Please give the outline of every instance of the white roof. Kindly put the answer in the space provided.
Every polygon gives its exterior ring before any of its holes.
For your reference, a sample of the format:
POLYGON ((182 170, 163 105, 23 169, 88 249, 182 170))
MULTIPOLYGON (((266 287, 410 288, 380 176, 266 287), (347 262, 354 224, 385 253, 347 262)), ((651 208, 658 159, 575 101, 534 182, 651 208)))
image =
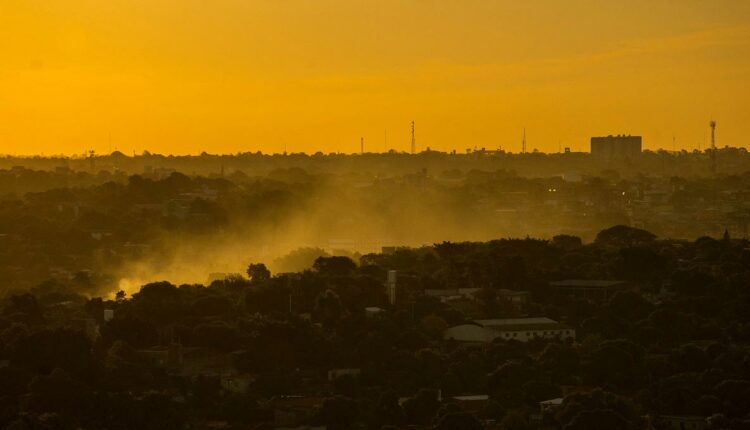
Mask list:
POLYGON ((541 324, 558 324, 557 322, 549 318, 543 317, 538 318, 522 318, 500 319, 491 319, 475 320, 475 322, 483 326, 493 326, 516 325, 541 324))
POLYGON ((490 396, 486 395, 463 395, 461 396, 453 396, 452 398, 456 400, 463 401, 479 401, 488 400, 490 396))

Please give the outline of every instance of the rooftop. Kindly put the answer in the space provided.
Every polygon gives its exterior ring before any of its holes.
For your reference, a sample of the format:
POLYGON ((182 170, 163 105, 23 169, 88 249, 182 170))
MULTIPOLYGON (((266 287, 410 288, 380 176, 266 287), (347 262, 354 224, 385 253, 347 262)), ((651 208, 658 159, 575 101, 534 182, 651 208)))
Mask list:
POLYGON ((500 319, 491 319, 475 320, 475 322, 483 326, 489 327, 498 326, 514 325, 527 324, 557 324, 557 322, 549 318, 543 317, 537 318, 522 318, 500 319))
POLYGON ((561 405, 563 402, 563 398, 554 398, 556 399, 552 399, 540 402, 541 405, 551 405, 549 406, 561 405))
POLYGON ((482 401, 487 400, 489 399, 489 395, 462 395, 458 396, 453 396, 452 398, 459 401, 482 401))
POLYGON ((568 329, 569 327, 554 320, 542 317, 543 318, 525 318, 503 319, 497 319, 475 320, 474 323, 491 330, 503 332, 510 331, 525 331, 548 330, 568 329))
POLYGON ((600 288, 604 288, 623 285, 626 282, 617 280, 561 280, 548 283, 552 286, 559 287, 581 287, 600 288))

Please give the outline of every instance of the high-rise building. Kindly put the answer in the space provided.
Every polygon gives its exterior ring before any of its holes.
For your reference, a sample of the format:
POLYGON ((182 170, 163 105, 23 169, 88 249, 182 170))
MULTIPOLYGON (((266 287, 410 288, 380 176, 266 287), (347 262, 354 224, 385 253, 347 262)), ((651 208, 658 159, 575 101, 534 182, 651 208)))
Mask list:
POLYGON ((397 287, 397 270, 389 270, 387 275, 386 289, 390 305, 394 305, 396 301, 397 287))
POLYGON ((642 136, 620 135, 615 136, 611 135, 603 137, 591 137, 591 154, 598 157, 606 159, 613 159, 632 158, 638 156, 642 150, 642 136))

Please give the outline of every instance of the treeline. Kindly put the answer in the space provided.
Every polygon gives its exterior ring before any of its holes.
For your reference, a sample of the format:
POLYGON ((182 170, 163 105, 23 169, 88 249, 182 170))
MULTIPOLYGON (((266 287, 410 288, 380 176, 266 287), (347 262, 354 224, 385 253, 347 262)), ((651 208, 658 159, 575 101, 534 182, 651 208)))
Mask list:
POLYGON ((422 171, 393 178, 370 178, 365 174, 338 175, 314 174, 298 168, 272 170, 267 176, 250 176, 238 172, 222 177, 188 176, 174 171, 163 177, 152 175, 97 174, 21 170, 0 172, 0 229, 0 275, 5 280, 2 289, 29 289, 57 272, 62 277, 88 277, 88 292, 102 291, 127 276, 135 264, 169 267, 172 274, 187 264, 203 271, 200 283, 212 272, 240 271, 243 254, 271 254, 268 264, 277 270, 299 270, 308 266, 286 265, 280 257, 297 248, 324 249, 329 255, 337 252, 370 252, 383 246, 404 245, 412 246, 449 240, 488 240, 494 237, 527 235, 549 237, 555 232, 567 232, 592 240, 598 230, 610 225, 630 223, 634 208, 646 206, 641 216, 656 234, 672 237, 692 237, 729 228, 740 233, 750 217, 746 209, 742 209, 743 190, 750 189, 750 175, 723 176, 713 180, 672 178, 663 183, 647 178, 634 181, 620 178, 616 171, 601 172, 605 176, 585 178, 580 182, 565 182, 561 177, 523 178, 510 171, 447 171, 433 175, 422 171), (208 250, 200 260, 180 257, 182 249, 208 250), (663 201, 642 203, 652 189, 663 201), (659 215, 668 204, 675 215, 659 215))
MULTIPOLYGON (((173 170, 207 176, 240 172, 250 175, 265 175, 276 169, 299 168, 315 174, 347 174, 363 172, 371 176, 387 177, 400 176, 424 169, 430 172, 483 170, 490 171, 501 169, 511 170, 523 177, 542 177, 574 172, 590 176, 597 175, 604 169, 616 170, 629 179, 639 176, 692 176, 711 177, 710 149, 674 152, 645 150, 636 158, 609 160, 599 159, 586 152, 552 153, 530 152, 521 154, 488 148, 461 148, 455 153, 426 150, 414 155, 393 150, 383 153, 345 154, 341 153, 314 153, 264 154, 259 151, 233 154, 165 155, 147 152, 130 155, 117 151, 107 155, 81 156, 26 157, 0 156, 0 170, 23 166, 30 169, 51 171, 64 169, 97 173, 102 170, 112 172, 122 171, 129 175, 173 170)), ((723 147, 716 150, 717 169, 723 174, 730 175, 744 173, 750 161, 747 149, 743 147, 723 147)))
POLYGON ((273 421, 273 397, 286 395, 323 398, 309 424, 326 424, 330 429, 432 427, 444 430, 495 427, 512 430, 546 425, 563 429, 639 429, 665 415, 705 416, 713 429, 746 429, 750 423, 750 315, 750 244, 745 240, 703 237, 693 241, 660 240, 647 231, 620 226, 601 231, 593 243, 584 244, 575 236, 557 236, 553 240, 519 239, 453 243, 362 256, 358 262, 346 257, 321 257, 305 272, 272 274, 260 261, 249 264, 246 276, 235 276, 206 285, 175 285, 166 281, 147 284, 129 298, 123 291, 111 300, 81 297, 74 282, 44 282, 28 293, 5 297, 0 316, 0 360, 8 360, 0 372, 0 426, 11 428, 58 428, 147 429, 181 428, 221 420, 232 428, 263 428, 273 421), (526 343, 500 339, 480 348, 442 340, 443 329, 478 317, 502 318, 526 316, 552 317, 577 329, 576 341, 534 340, 526 343), (248 389, 237 393, 222 386, 220 375, 179 374, 145 356, 177 346, 225 359, 222 369, 253 376, 248 389), (602 304, 557 293, 548 282, 569 278, 626 280, 638 287, 618 293, 602 304), (476 315, 424 294, 425 289, 481 288, 476 315), (483 393, 490 397, 481 410, 466 411, 452 396, 483 393), (499 300, 502 290, 528 291, 532 300, 519 309, 499 300), (388 270, 398 270, 396 303, 390 305, 383 286, 388 270), (328 382, 326 371, 338 368, 359 368, 360 374, 328 382), (564 396, 561 407, 547 414, 539 414, 539 402, 564 396))

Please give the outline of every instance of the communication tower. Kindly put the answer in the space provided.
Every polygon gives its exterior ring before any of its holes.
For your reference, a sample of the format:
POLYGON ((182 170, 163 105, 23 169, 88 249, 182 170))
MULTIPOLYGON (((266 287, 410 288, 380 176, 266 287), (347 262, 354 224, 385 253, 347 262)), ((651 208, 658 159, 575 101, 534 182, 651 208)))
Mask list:
POLYGON ((523 130, 522 148, 522 153, 526 153, 526 138, 525 127, 523 130))
POLYGON ((411 154, 415 154, 416 152, 415 130, 415 121, 411 121, 411 154))
POLYGON ((93 150, 89 150, 88 153, 88 157, 90 165, 91 170, 94 171, 95 169, 95 151, 93 150))
POLYGON ((711 173, 715 175, 716 173, 716 155, 715 134, 715 130, 717 124, 715 120, 711 120, 709 123, 711 130, 711 149, 710 153, 711 161, 711 173))

